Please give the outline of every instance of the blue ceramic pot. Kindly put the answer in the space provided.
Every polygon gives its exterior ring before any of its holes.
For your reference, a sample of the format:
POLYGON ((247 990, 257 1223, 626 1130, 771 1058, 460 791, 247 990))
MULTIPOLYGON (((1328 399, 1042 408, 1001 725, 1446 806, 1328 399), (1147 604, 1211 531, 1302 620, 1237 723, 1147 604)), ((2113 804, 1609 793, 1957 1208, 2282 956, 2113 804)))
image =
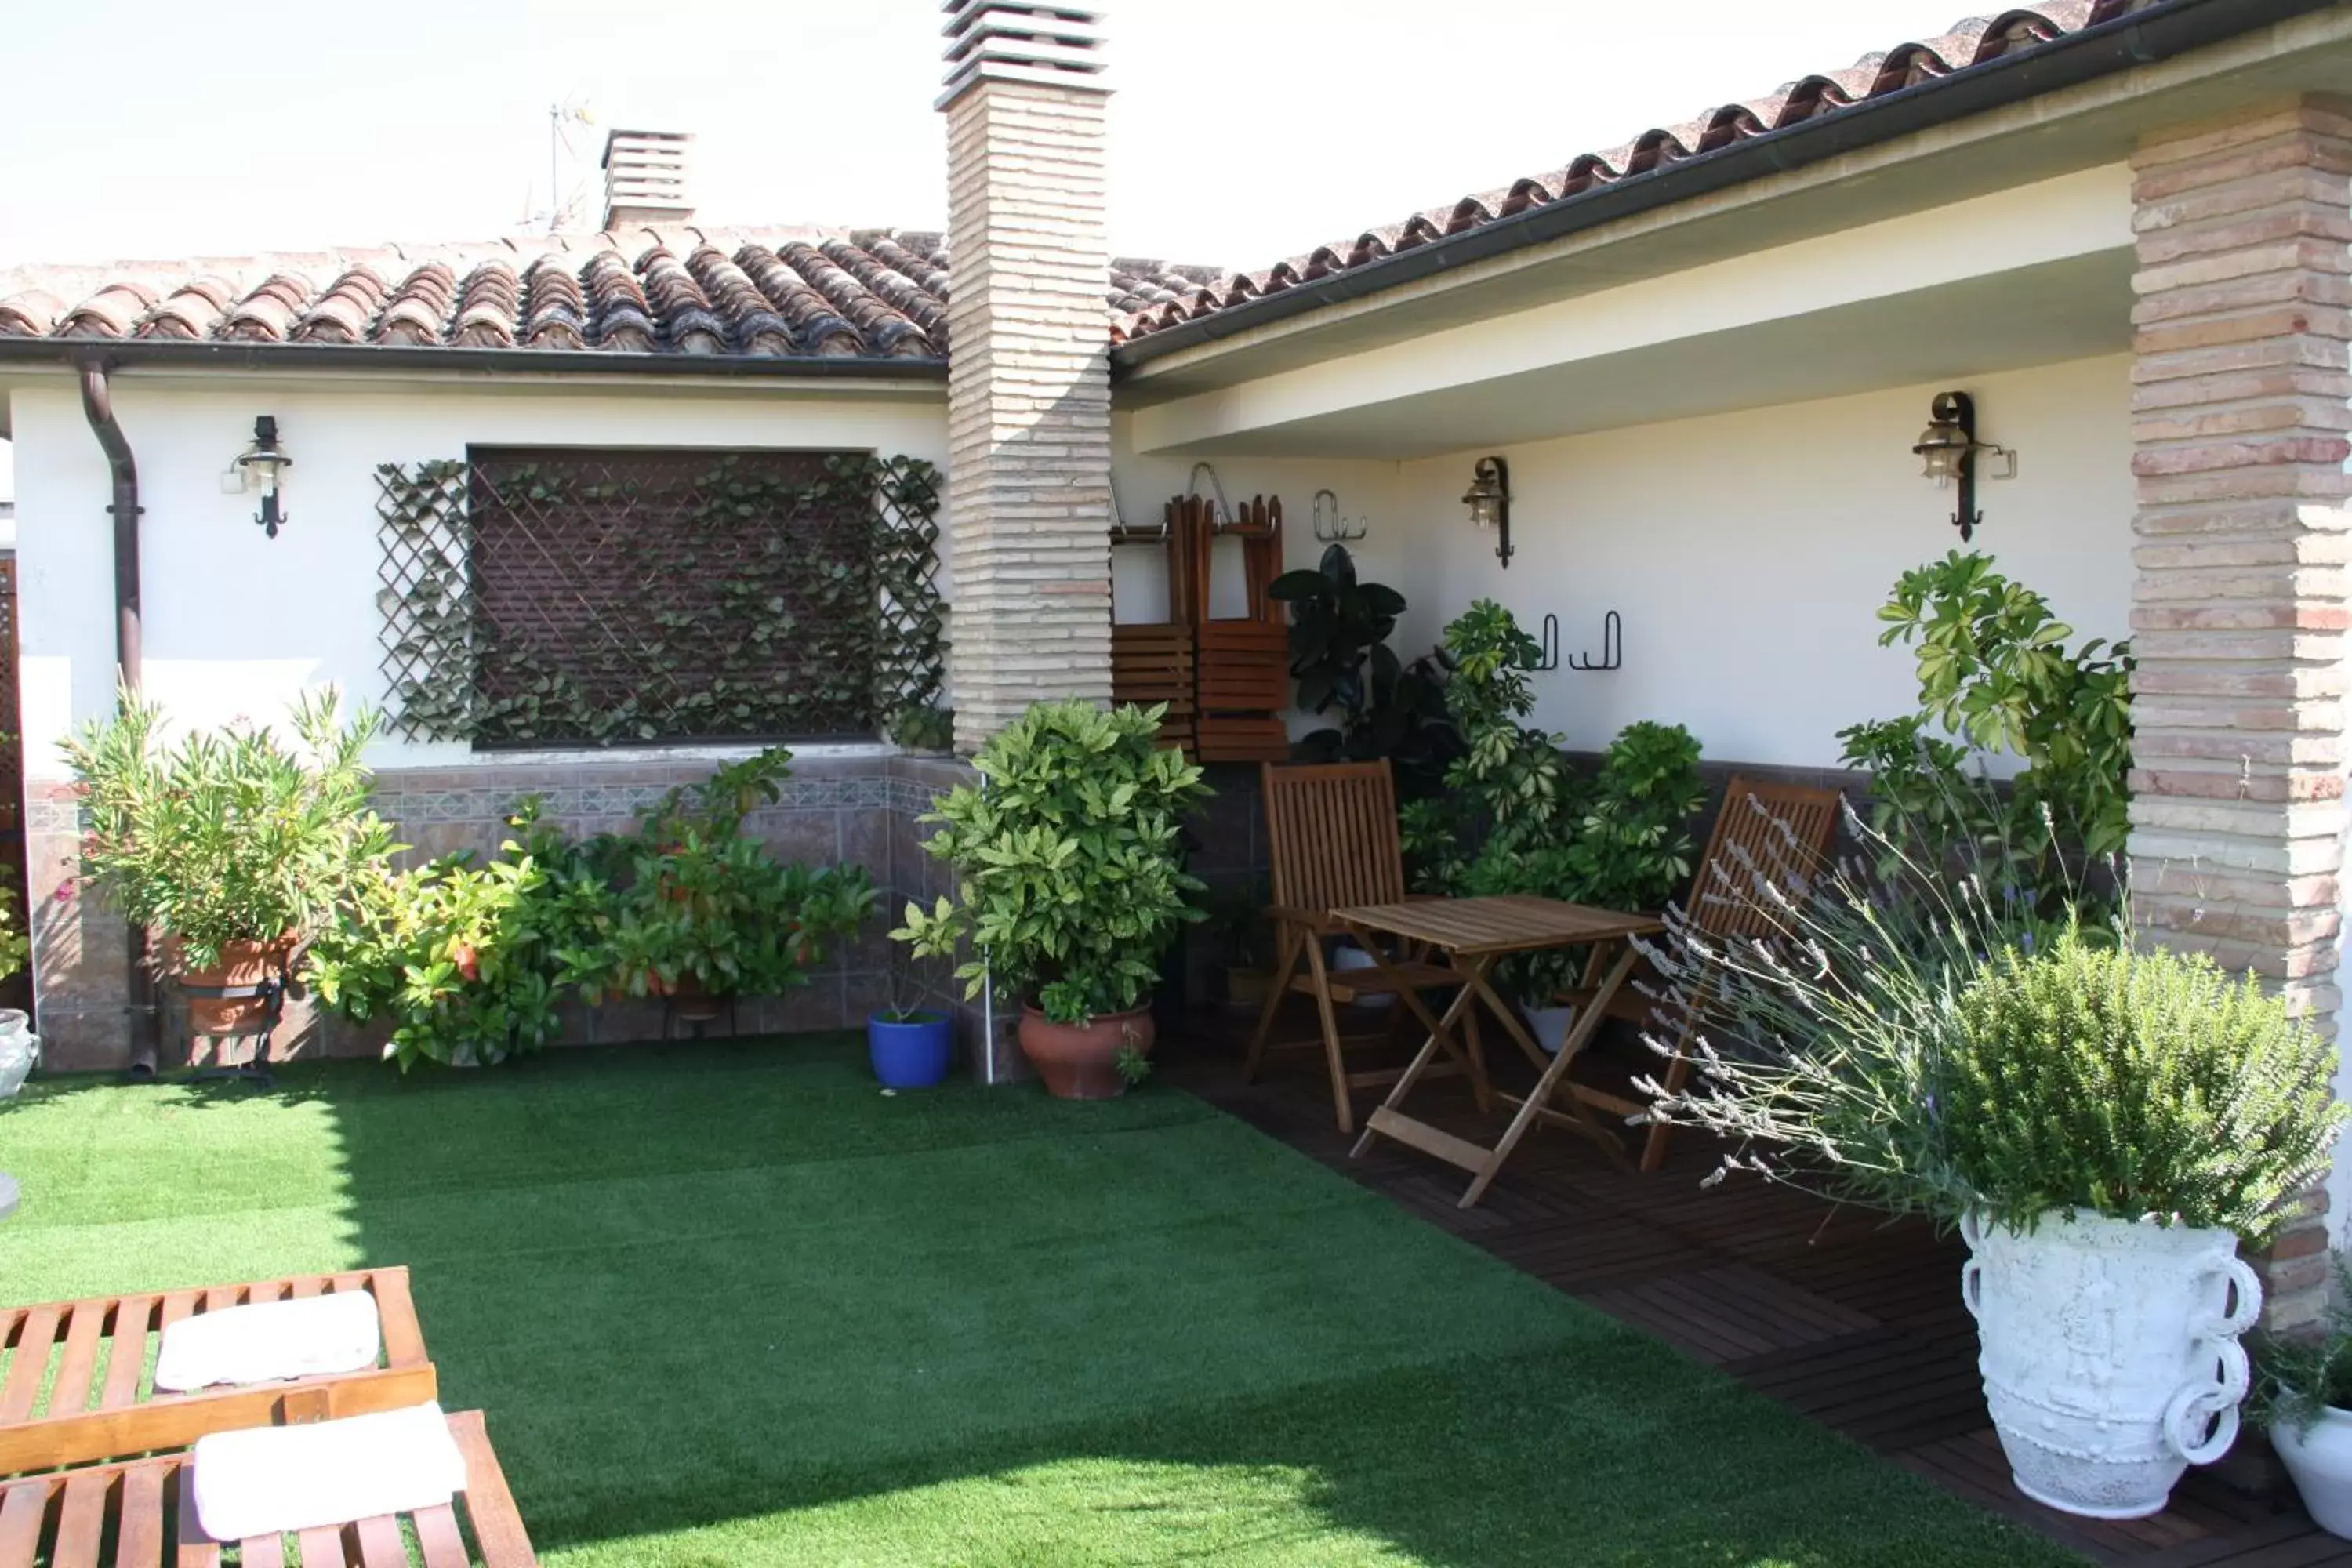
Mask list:
POLYGON ((916 1012, 898 1021, 881 1012, 868 1015, 869 1056, 873 1068, 881 1084, 893 1089, 918 1089, 937 1086, 947 1077, 951 1062, 953 1041, 951 1020, 940 1012, 916 1012))

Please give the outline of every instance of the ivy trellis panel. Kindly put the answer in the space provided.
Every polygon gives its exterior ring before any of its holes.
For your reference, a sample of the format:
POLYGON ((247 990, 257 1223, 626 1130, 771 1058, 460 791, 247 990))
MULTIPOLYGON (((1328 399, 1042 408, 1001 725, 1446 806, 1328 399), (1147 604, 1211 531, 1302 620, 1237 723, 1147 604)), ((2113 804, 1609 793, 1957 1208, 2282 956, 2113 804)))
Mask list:
POLYGON ((483 748, 871 736, 905 710, 936 705, 944 681, 944 606, 936 584, 940 474, 923 459, 854 453, 477 447, 467 459, 379 466, 381 644, 391 727, 415 740, 465 740, 483 748))

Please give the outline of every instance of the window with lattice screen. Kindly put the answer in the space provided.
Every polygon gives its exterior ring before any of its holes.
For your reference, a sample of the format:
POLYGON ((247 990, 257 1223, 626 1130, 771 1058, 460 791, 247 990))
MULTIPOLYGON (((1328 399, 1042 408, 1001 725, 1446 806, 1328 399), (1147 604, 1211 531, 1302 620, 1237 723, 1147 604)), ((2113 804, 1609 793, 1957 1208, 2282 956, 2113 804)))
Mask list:
POLYGON ((898 708, 936 700, 942 668, 941 607, 933 585, 937 471, 918 459, 824 452, 472 447, 467 462, 381 467, 386 666, 394 722, 417 738, 464 738, 484 747, 870 737, 898 708))

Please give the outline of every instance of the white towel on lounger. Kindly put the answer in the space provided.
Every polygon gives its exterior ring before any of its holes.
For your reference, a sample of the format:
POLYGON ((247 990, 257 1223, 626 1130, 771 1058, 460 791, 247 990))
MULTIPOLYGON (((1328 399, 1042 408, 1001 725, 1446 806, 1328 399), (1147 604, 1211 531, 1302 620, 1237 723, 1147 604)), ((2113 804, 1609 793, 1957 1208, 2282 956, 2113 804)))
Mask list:
POLYGON ((381 1340, 381 1318, 372 1292, 354 1289, 305 1299, 236 1307, 199 1313, 175 1322, 163 1331, 154 1380, 157 1391, 184 1392, 222 1384, 242 1384, 355 1372, 376 1365, 381 1340))
POLYGON ((338 1524, 446 1504, 467 1484, 464 1460, 437 1402, 408 1408, 323 1422, 214 1434, 197 1439, 193 1458, 194 1500, 199 1523, 214 1541, 233 1541, 338 1524))

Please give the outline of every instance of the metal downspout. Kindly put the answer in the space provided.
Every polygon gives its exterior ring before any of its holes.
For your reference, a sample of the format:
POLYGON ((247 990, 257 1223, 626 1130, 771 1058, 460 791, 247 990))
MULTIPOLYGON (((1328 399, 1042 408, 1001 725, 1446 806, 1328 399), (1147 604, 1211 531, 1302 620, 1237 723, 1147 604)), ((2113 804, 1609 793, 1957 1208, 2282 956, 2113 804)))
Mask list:
MULTIPOLYGON (((110 389, 106 361, 94 357, 79 363, 80 392, 85 416, 110 463, 112 500, 107 510, 112 518, 118 679, 124 700, 135 700, 141 695, 142 678, 139 489, 133 453, 110 407, 110 389)), ((135 1079, 152 1078, 157 1071, 159 1036, 146 931, 134 924, 126 929, 128 1020, 131 1034, 131 1075, 135 1079)))

